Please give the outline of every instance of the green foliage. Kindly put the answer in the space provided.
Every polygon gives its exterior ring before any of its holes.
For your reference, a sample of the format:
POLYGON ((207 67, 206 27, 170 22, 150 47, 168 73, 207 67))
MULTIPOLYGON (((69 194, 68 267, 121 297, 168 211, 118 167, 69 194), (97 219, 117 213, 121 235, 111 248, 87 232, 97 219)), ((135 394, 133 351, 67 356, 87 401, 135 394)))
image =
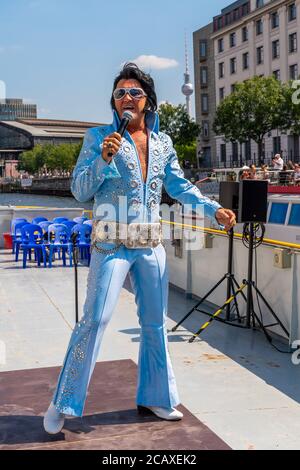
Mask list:
POLYGON ((285 130, 289 129, 292 135, 300 136, 300 90, 299 88, 300 84, 300 80, 295 81, 291 81, 283 87, 284 94, 286 107, 285 109, 286 121, 286 125, 282 128, 285 130))
POLYGON ((31 150, 22 153, 18 167, 20 170, 24 170, 32 174, 36 173, 44 167, 47 167, 48 170, 71 171, 76 163, 82 144, 81 142, 77 144, 69 144, 53 145, 49 144, 41 145, 37 145, 31 150))
POLYGON ((253 139, 260 146, 265 135, 272 130, 277 128, 281 129, 288 125, 288 120, 286 98, 283 85, 273 77, 260 77, 256 76, 252 78, 236 85, 235 91, 221 102, 217 109, 216 116, 213 127, 217 135, 224 135, 226 141, 233 141, 244 142, 249 139, 253 139))
POLYGON ((175 144, 175 149, 177 153, 179 160, 182 164, 184 160, 189 160, 191 164, 192 163, 197 166, 197 157, 196 159, 197 146, 196 142, 194 142, 190 144, 175 144))
POLYGON ((194 144, 195 140, 199 134, 201 129, 199 125, 193 120, 190 117, 186 110, 185 106, 183 105, 174 106, 169 103, 164 103, 159 106, 158 112, 160 120, 160 127, 161 131, 166 133, 170 136, 172 140, 174 145, 189 146, 194 144))

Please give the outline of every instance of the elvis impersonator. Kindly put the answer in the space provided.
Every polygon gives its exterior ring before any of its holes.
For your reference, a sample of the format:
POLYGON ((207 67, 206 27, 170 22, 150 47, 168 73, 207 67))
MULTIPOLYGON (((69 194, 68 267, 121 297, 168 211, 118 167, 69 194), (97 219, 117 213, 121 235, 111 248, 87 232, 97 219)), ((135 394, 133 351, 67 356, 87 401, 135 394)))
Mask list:
POLYGON ((169 196, 184 204, 202 205, 204 215, 214 219, 228 231, 235 223, 234 213, 206 197, 191 183, 185 179, 170 137, 159 130, 159 120, 156 112, 157 100, 153 79, 132 63, 126 63, 114 82, 111 101, 114 117, 112 125, 92 128, 86 132, 82 148, 72 176, 71 190, 77 201, 84 202, 94 198, 92 241, 92 251, 83 316, 74 329, 67 350, 54 395, 44 418, 44 427, 47 432, 53 434, 60 432, 64 424, 65 415, 82 416, 90 380, 97 359, 103 333, 110 319, 126 277, 129 273, 136 301, 141 332, 141 339, 138 366, 138 379, 136 400, 138 411, 142 413, 152 413, 162 419, 179 420, 184 415, 174 407, 180 403, 168 350, 165 324, 168 298, 168 280, 165 250, 161 242, 161 229, 159 209, 163 184, 169 196), (117 132, 124 111, 130 112, 132 116, 123 137, 117 132))

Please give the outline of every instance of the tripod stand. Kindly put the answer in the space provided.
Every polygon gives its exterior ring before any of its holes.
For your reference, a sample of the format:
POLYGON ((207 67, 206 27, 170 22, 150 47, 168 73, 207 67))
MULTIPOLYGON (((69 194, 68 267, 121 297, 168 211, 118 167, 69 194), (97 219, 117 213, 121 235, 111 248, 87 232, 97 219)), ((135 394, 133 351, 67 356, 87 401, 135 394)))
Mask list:
MULTIPOLYGON (((214 319, 220 314, 224 307, 229 305, 233 299, 236 303, 236 298, 239 293, 242 293, 243 297, 246 301, 246 317, 245 315, 246 322, 246 326, 238 325, 234 325, 246 328, 255 327, 255 322, 256 320, 269 342, 272 343, 272 339, 266 328, 273 326, 279 325, 288 337, 289 333, 272 308, 266 299, 256 285, 252 278, 253 276, 253 253, 255 248, 254 237, 255 230, 254 229, 254 222, 244 225, 243 236, 247 235, 247 240, 249 244, 248 249, 248 275, 247 279, 243 280, 243 284, 238 289, 225 303, 225 304, 212 315, 209 322, 205 323, 193 336, 188 342, 193 342, 210 323, 214 319), (276 321, 275 323, 264 325, 262 320, 259 318, 254 309, 253 294, 253 289, 264 303, 273 317, 276 321), (247 295, 246 298, 242 291, 247 286, 247 295), (247 229, 249 225, 249 231, 247 229)), ((232 323, 226 322, 227 323, 233 325, 232 323)))
MULTIPOLYGON (((247 280, 242 281, 247 285, 247 292, 246 315, 246 327, 249 328, 252 326, 255 327, 255 318, 259 325, 263 330, 266 335, 270 337, 265 329, 268 327, 279 325, 288 337, 289 333, 268 302, 264 296, 258 288, 252 278, 253 276, 253 255, 255 247, 254 246, 254 222, 249 222, 248 239, 249 244, 248 251, 248 275, 247 280), (264 303, 268 309, 272 316, 276 321, 274 324, 264 325, 255 312, 254 308, 253 295, 253 289, 259 297, 264 303)), ((244 224, 244 235, 247 228, 248 224, 244 224)))
MULTIPOLYGON (((217 314, 211 314, 202 310, 198 308, 227 278, 227 299, 231 299, 231 295, 234 302, 235 307, 238 320, 240 324, 242 319, 239 312, 238 304, 236 298, 238 291, 240 288, 239 284, 238 284, 232 271, 233 257, 233 246, 234 232, 232 227, 228 233, 229 237, 228 252, 228 263, 227 272, 223 276, 187 314, 172 328, 173 333, 194 311, 198 311, 207 315, 213 319, 231 324, 230 309, 230 302, 226 301, 221 308, 217 310, 218 316, 223 310, 226 306, 226 319, 217 318, 217 314), (237 288, 237 291, 234 289, 237 288)), ((243 296, 246 302, 246 298, 243 292, 241 292, 243 296)))

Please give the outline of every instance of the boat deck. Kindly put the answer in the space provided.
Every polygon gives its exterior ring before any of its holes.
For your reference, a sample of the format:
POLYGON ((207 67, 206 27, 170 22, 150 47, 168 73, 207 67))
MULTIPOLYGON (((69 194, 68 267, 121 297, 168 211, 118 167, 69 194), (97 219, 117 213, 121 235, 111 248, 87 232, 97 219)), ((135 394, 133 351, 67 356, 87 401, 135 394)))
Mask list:
MULTIPOLYGON (((261 332, 239 329, 215 322, 208 327, 200 339, 188 344, 188 339, 208 318, 196 311, 176 332, 169 332, 169 347, 182 403, 187 410, 187 422, 191 420, 190 413, 211 431, 212 440, 218 437, 233 449, 300 449, 300 366, 293 365, 290 354, 281 354, 272 348, 261 332)), ((17 371, 15 377, 20 373, 18 396, 21 397, 24 371, 35 369, 58 371, 52 368, 61 366, 75 320, 74 305, 74 269, 61 267, 61 261, 55 261, 52 269, 38 268, 32 263, 23 271, 21 262, 15 263, 9 250, 0 250, 0 344, 6 348, 6 361, 0 364, 0 381, 5 384, 8 371, 17 371)), ((120 361, 137 362, 140 330, 137 319, 134 300, 130 285, 126 282, 112 319, 105 333, 99 358, 101 362, 111 361, 116 364, 120 361)), ((170 287, 167 326, 169 330, 185 315, 196 301, 186 299, 184 294, 170 287)), ((80 265, 78 272, 80 312, 84 301, 88 268, 80 265)), ((0 411, 1 415, 18 413, 2 394, 0 411)), ((32 386, 32 403, 38 402, 38 393, 34 395, 32 386)), ((160 422, 161 432, 171 424, 160 422)), ((68 423, 68 433, 72 432, 74 424, 68 423)), ((2 440, 6 430, 1 426, 2 440)), ((39 409, 38 413, 41 418, 44 411, 39 409)), ((102 413, 109 413, 106 406, 102 413)), ((30 409, 27 395, 27 408, 30 409)), ((104 366, 98 363, 96 368, 104 366)))

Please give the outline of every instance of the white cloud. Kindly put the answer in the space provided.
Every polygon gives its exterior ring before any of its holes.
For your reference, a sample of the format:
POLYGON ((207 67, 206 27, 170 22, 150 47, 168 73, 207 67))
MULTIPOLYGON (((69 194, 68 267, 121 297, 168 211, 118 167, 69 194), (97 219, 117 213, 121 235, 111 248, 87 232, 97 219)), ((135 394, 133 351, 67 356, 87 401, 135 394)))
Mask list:
POLYGON ((23 46, 19 45, 10 45, 6 46, 0 46, 0 53, 15 52, 17 52, 23 50, 23 46))
POLYGON ((160 57, 153 55, 141 55, 136 58, 129 61, 136 63, 140 68, 149 69, 159 69, 157 70, 172 68, 172 67, 176 67, 179 65, 177 61, 173 59, 160 57))

